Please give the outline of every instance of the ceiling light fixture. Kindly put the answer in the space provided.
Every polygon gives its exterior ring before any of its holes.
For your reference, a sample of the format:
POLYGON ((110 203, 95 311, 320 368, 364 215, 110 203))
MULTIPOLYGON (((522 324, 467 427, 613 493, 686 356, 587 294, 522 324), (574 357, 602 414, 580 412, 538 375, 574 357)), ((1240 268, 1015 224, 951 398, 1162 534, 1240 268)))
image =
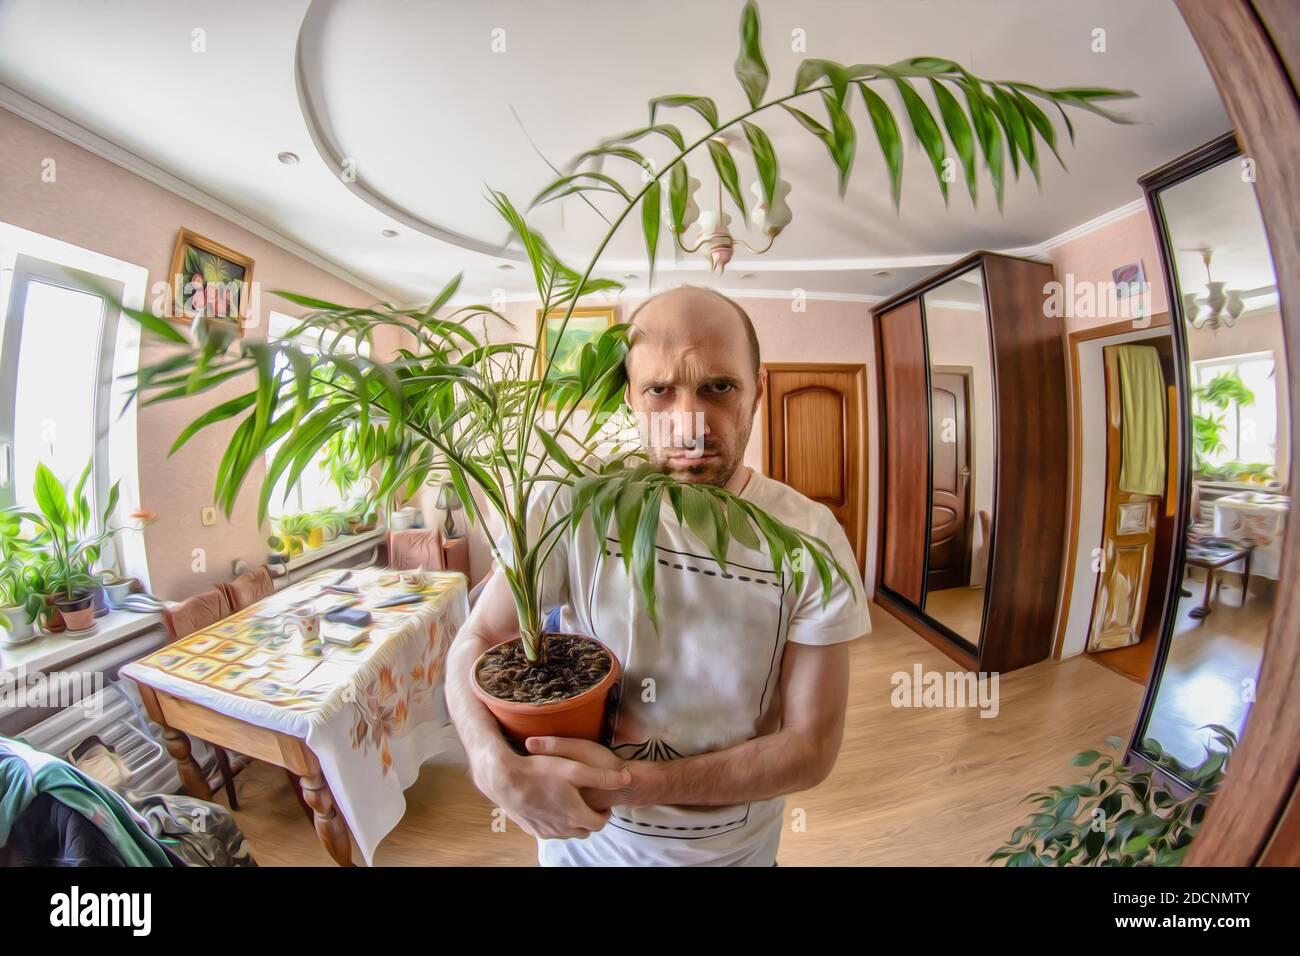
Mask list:
POLYGON ((283 151, 277 154, 278 159, 282 164, 289 165, 297 165, 300 159, 296 153, 289 151, 283 151))
POLYGON ((1209 249, 1202 249, 1201 254, 1206 270, 1206 295, 1199 297, 1193 292, 1184 292, 1182 299, 1186 321, 1194 329, 1208 328, 1213 332, 1222 326, 1232 328, 1245 309, 1242 290, 1226 288, 1227 282, 1213 280, 1210 269, 1213 251, 1209 249), (1208 308, 1208 312, 1201 314, 1202 308, 1208 308))
POLYGON ((384 229, 381 234, 384 238, 393 238, 399 235, 398 231, 391 229, 384 229))
POLYGON ((509 263, 503 263, 498 265, 497 264, 497 269, 503 271, 513 271, 515 267, 509 263))
MULTIPOLYGON (((744 240, 733 237, 729 228, 731 217, 723 210, 721 177, 719 178, 717 209, 701 212, 694 199, 694 194, 700 185, 700 180, 689 176, 687 183, 686 207, 681 217, 681 231, 674 230, 674 240, 681 251, 689 253, 703 251, 710 261, 711 271, 725 272, 725 267, 731 261, 737 242, 758 256, 770 250, 776 238, 792 219, 792 213, 786 200, 792 187, 786 180, 778 178, 773 187, 770 209, 761 183, 755 180, 750 189, 757 199, 749 215, 751 226, 767 237, 767 245, 757 249, 744 240), (701 235, 695 245, 687 246, 681 236, 688 228, 698 223, 701 235)), ((714 137, 725 145, 726 139, 714 137)))

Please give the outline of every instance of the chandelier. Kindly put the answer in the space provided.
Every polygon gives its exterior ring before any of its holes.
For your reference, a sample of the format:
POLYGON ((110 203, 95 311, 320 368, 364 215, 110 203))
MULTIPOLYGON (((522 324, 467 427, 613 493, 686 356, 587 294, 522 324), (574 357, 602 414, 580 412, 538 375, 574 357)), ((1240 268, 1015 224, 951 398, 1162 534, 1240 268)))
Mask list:
POLYGON ((1214 332, 1221 326, 1232 328, 1244 310, 1242 290, 1226 288, 1227 282, 1213 280, 1210 269, 1213 251, 1206 249, 1201 251, 1207 278, 1205 296, 1198 296, 1193 292, 1185 292, 1182 297, 1185 320, 1195 329, 1208 328, 1214 332))
POLYGON ((756 181, 749 187, 756 200, 750 211, 750 224, 767 239, 767 244, 757 249, 742 238, 733 237, 730 230, 731 216, 723 210, 722 180, 719 176, 717 209, 701 211, 693 198, 701 183, 694 177, 688 178, 687 205, 680 233, 673 231, 677 247, 687 253, 703 252, 709 259, 711 271, 725 272, 726 265, 731 261, 735 247, 738 243, 756 254, 763 254, 770 250, 776 238, 792 220, 792 213, 786 199, 792 187, 787 181, 778 177, 770 206, 765 200, 761 184, 756 181), (681 236, 693 225, 698 225, 700 230, 699 239, 692 245, 687 245, 681 236))

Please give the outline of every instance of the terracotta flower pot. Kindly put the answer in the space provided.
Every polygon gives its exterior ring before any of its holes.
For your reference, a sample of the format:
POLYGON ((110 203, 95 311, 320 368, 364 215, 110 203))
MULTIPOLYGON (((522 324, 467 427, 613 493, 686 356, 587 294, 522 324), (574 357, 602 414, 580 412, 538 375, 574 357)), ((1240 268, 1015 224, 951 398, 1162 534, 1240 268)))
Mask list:
POLYGON ((54 603, 61 616, 66 629, 72 631, 81 631, 93 627, 95 614, 94 592, 83 592, 71 599, 63 597, 55 597, 54 603))
MULTIPOLYGON (((560 701, 537 704, 503 700, 489 693, 480 686, 477 675, 484 659, 494 648, 484 652, 475 662, 471 670, 471 686, 474 693, 500 723, 507 737, 522 749, 526 738, 533 736, 557 736, 585 739, 607 744, 612 737, 613 717, 617 710, 621 671, 617 657, 601 644, 611 662, 610 669, 598 683, 576 696, 560 701)), ((585 638, 599 644, 593 638, 585 638)))
POLYGON ((47 595, 44 599, 45 609, 41 616, 41 628, 48 633, 59 633, 65 630, 65 623, 52 595, 47 595))

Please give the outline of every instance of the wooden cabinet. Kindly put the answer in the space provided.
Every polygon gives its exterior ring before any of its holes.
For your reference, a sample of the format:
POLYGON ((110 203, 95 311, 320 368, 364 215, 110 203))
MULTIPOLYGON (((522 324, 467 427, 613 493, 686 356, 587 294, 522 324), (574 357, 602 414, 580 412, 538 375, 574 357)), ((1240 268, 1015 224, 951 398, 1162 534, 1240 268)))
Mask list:
POLYGON ((980 251, 877 306, 873 311, 882 430, 877 602, 966 667, 988 671, 1014 670, 1050 655, 1064 551, 1068 489, 1068 421, 1062 319, 1047 307, 1054 275, 1050 264, 980 251))

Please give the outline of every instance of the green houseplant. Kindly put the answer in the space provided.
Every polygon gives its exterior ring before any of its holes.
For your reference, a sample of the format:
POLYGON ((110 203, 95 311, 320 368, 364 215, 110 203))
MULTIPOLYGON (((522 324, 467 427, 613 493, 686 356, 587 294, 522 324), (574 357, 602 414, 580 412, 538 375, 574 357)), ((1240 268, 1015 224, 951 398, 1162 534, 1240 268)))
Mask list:
POLYGON ((16 645, 26 643, 36 636, 35 625, 39 612, 39 600, 33 590, 28 569, 34 560, 35 544, 23 537, 21 520, 15 511, 0 511, 0 645, 16 645))
MULTIPOLYGON (((851 581, 823 542, 775 520, 745 500, 716 487, 678 482, 660 473, 635 446, 597 456, 601 425, 622 409, 629 327, 618 324, 583 346, 567 372, 549 362, 540 378, 534 372, 540 344, 481 342, 470 324, 498 313, 483 304, 450 309, 459 276, 422 308, 350 308, 301 294, 276 293, 307 311, 298 329, 277 343, 238 340, 198 323, 195 347, 140 372, 137 390, 149 403, 194 395, 247 373, 256 385, 211 409, 180 433, 174 449, 211 424, 239 419, 216 476, 215 500, 228 514, 255 462, 278 442, 262 491, 261 510, 278 479, 292 484, 322 447, 346 441, 358 473, 378 470, 381 492, 418 486, 434 472, 450 478, 472 522, 486 506, 502 521, 511 555, 496 555, 515 601, 521 636, 515 651, 528 667, 546 666, 548 643, 538 596, 540 571, 564 533, 586 520, 617 531, 628 572, 655 622, 655 535, 664 501, 724 566, 731 541, 766 550, 777 568, 788 568, 796 582, 814 573, 828 596, 836 578, 851 581), (559 486, 572 488, 572 505, 530 530, 525 513, 534 493, 559 486), (377 330, 396 327, 414 343, 385 363, 356 354, 377 330), (325 346, 319 355, 306 353, 287 339, 302 332, 325 346), (328 347, 330 338, 351 343, 345 350, 328 347)), ((735 72, 749 105, 728 119, 708 96, 676 94, 651 99, 647 124, 579 154, 533 201, 535 205, 577 196, 607 219, 609 227, 582 268, 567 266, 504 193, 491 190, 489 197, 527 259, 543 315, 562 314, 556 342, 582 298, 623 285, 592 275, 612 236, 636 210, 652 270, 665 230, 678 246, 699 215, 691 172, 707 162, 735 208, 772 243, 791 218, 779 158, 763 122, 784 114, 823 144, 844 194, 860 137, 852 113, 866 107, 866 132, 880 148, 896 207, 901 195, 904 130, 916 136, 946 200, 951 170, 960 169, 973 202, 982 159, 1000 207, 1006 181, 1026 167, 1037 179, 1042 156, 1060 145, 1051 109, 1074 138, 1067 108, 1086 110, 1123 123, 1098 103, 1132 93, 1098 88, 1045 89, 1028 83, 984 80, 946 58, 919 57, 887 65, 805 60, 790 92, 766 99, 769 81, 756 5, 743 7, 735 72), (736 159, 743 147, 753 164, 757 202, 746 201, 736 159), (876 87, 897 91, 904 107, 901 122, 876 87), (823 121, 791 104, 805 99, 821 104, 823 121), (923 98, 916 85, 931 91, 937 112, 923 98), (692 133, 664 117, 685 117, 692 133)), ((715 230, 697 242, 719 266, 730 260, 733 241, 715 230)), ((153 331, 179 345, 190 344, 174 327, 150 314, 130 312, 153 331)))
POLYGON ((1208 805, 1224 779, 1226 764, 1237 743, 1236 735, 1223 725, 1208 725, 1215 747, 1206 746, 1206 758, 1190 772, 1150 738, 1143 745, 1154 758, 1152 767, 1126 766, 1124 760, 1124 741, 1113 736, 1106 739, 1112 754, 1090 750, 1078 753, 1070 766, 1091 768, 1084 782, 1033 793, 1021 801, 1039 804, 1029 821, 1012 832, 1011 839, 988 858, 988 862, 1005 861, 1006 866, 1176 866, 1183 860, 1204 818, 1208 805), (1169 771, 1192 784, 1189 794, 1179 797, 1162 786, 1154 767, 1169 771))
POLYGON ((37 531, 32 541, 43 555, 24 572, 32 585, 41 587, 68 630, 87 630, 93 622, 95 596, 103 581, 92 572, 100 557, 103 544, 119 531, 111 522, 118 503, 119 483, 110 488, 104 509, 97 522, 89 504, 87 484, 91 474, 91 465, 89 461, 75 485, 69 492, 44 463, 37 463, 33 490, 38 511, 10 509, 9 513, 20 521, 29 521, 37 531))
POLYGON ((1205 385, 1193 388, 1192 399, 1202 410, 1192 412, 1191 421, 1196 475, 1207 480, 1265 484, 1276 479, 1276 468, 1266 463, 1248 463, 1230 461, 1217 465, 1210 463, 1210 457, 1228 449, 1223 439, 1226 425, 1222 414, 1215 414, 1213 408, 1225 413, 1237 408, 1253 405, 1256 399, 1254 392, 1242 381, 1236 369, 1218 375, 1205 385))

